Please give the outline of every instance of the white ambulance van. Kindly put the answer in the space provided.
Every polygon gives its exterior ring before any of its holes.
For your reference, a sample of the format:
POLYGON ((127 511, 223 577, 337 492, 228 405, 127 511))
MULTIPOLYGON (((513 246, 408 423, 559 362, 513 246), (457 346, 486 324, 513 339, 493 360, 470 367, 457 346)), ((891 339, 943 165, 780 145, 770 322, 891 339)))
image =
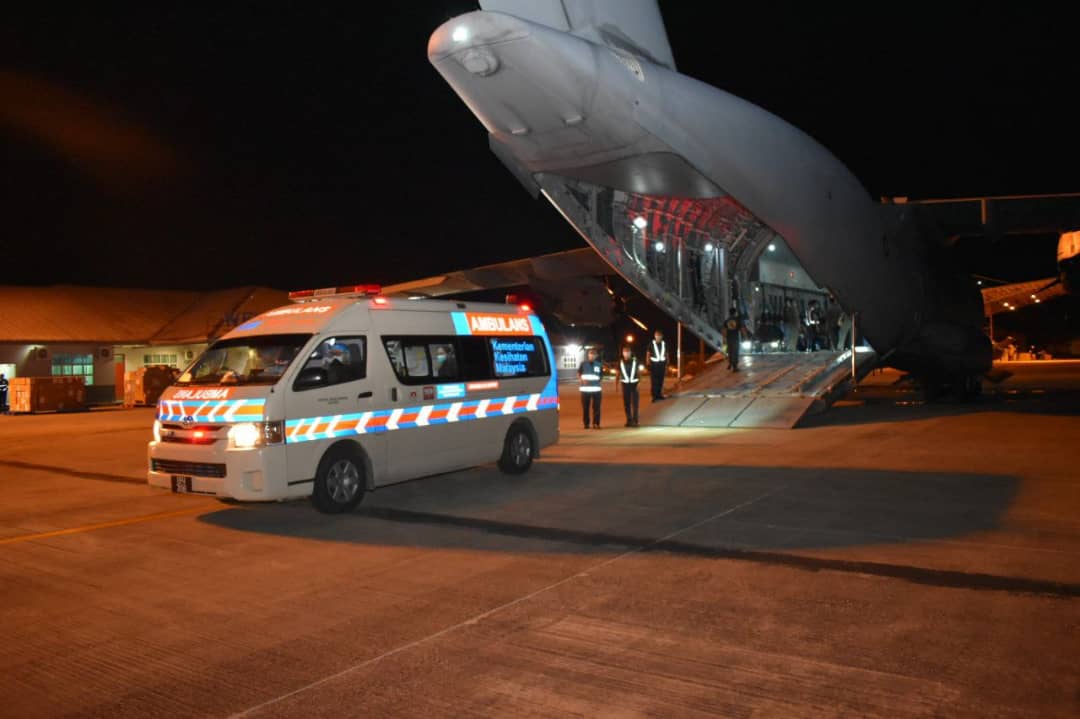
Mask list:
POLYGON ((558 401, 554 356, 543 324, 527 306, 383 297, 373 285, 290 293, 294 304, 261 314, 215 341, 161 396, 149 450, 148 483, 180 493, 196 493, 248 501, 281 500, 310 495, 317 510, 334 514, 355 508, 366 492, 383 485, 496 461, 505 473, 527 472, 540 450, 558 440, 558 401))

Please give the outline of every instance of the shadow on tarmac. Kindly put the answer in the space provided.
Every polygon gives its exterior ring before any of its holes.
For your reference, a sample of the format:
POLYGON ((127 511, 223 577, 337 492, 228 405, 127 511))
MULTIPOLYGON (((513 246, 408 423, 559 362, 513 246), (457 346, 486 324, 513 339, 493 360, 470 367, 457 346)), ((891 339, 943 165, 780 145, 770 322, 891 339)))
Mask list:
POLYGON ((794 550, 827 549, 957 538, 995 528, 1017 491, 1017 479, 1000 475, 919 473, 870 470, 772 468, 764 467, 672 467, 550 463, 537 466, 528 477, 509 479, 494 469, 480 468, 387 487, 369 494, 355 514, 333 516, 319 515, 306 503, 240 506, 199 516, 200 521, 225 529, 311 540, 368 545, 522 553, 622 554, 627 552, 664 553, 689 557, 741 560, 818 571, 837 571, 891 577, 922 584, 1070 597, 1080 596, 1080 586, 1041 580, 790 553, 794 550))
POLYGON ((785 550, 888 544, 950 538, 996 528, 1000 517, 1015 498, 1017 479, 1003 475, 919 473, 870 470, 796 469, 789 467, 632 465, 552 462, 537 464, 529 475, 509 478, 489 466, 377 489, 351 516, 326 516, 315 513, 307 503, 239 505, 199 517, 206 523, 233 530, 268 533, 306 539, 385 545, 479 548, 483 550, 556 553, 620 553, 627 547, 652 547, 679 554, 703 555, 734 550, 785 550), (677 541, 656 545, 661 538, 715 516, 699 528, 678 534, 677 541), (531 542, 476 541, 477 532, 489 538, 515 538, 531 542))
POLYGON ((927 403, 913 393, 879 391, 875 388, 867 392, 855 392, 823 412, 806 416, 797 424, 797 428, 862 425, 903 422, 986 413, 1006 413, 1060 416, 1080 416, 1080 392, 1012 389, 989 392, 976 400, 967 402, 946 399, 927 403))

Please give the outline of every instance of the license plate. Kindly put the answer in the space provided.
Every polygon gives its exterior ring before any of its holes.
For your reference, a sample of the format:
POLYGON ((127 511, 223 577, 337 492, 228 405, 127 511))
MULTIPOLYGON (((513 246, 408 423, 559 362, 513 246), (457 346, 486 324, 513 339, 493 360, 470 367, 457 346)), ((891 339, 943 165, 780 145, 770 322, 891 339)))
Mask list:
POLYGON ((190 493, 192 490, 192 478, 187 476, 171 476, 171 488, 173 493, 190 493))

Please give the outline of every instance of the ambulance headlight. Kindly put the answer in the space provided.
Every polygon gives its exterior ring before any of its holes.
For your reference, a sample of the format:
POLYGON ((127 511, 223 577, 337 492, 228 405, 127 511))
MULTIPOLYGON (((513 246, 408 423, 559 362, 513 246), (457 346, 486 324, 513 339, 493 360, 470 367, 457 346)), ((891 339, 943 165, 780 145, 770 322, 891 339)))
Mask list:
POLYGON ((228 438, 231 446, 240 449, 245 449, 263 446, 271 444, 280 444, 284 437, 284 422, 271 422, 255 423, 247 422, 237 423, 231 426, 228 432, 228 438))
POLYGON ((253 423, 244 422, 232 425, 228 432, 228 437, 231 445, 237 448, 243 449, 256 447, 260 444, 261 434, 257 425, 253 423))
POLYGON ((153 436, 155 442, 161 442, 161 424, 159 420, 155 420, 153 424, 152 432, 153 436))

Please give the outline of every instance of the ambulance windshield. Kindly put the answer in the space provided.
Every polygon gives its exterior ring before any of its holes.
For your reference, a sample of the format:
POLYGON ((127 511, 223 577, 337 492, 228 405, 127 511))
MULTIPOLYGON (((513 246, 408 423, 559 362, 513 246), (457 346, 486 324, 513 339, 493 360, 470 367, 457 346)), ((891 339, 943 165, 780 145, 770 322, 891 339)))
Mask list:
POLYGON ((177 381, 177 385, 271 385, 278 381, 310 338, 310 334, 285 334, 232 338, 216 342, 202 354, 199 358, 177 381))

